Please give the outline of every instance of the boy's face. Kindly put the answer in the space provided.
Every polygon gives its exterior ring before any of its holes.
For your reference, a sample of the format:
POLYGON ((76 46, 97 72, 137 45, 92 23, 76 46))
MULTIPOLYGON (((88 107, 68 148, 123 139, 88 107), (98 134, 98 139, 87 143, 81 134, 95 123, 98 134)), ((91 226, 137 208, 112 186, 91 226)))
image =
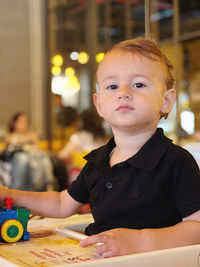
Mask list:
POLYGON ((143 56, 116 49, 107 54, 99 67, 97 74, 99 89, 99 93, 94 95, 94 102, 98 112, 111 126, 113 129, 123 129, 137 131, 144 131, 156 128, 162 113, 169 113, 173 105, 175 97, 175 91, 172 89, 166 91, 166 72, 164 64, 159 61, 154 61, 143 56))

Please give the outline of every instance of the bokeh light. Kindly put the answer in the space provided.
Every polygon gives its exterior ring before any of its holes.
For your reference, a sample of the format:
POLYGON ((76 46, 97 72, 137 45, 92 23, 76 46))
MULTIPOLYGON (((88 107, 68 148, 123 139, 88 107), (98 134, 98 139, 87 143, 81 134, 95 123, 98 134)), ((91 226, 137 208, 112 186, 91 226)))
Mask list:
POLYGON ((79 56, 79 53, 75 51, 74 51, 72 52, 71 52, 69 57, 70 57, 71 60, 78 60, 79 56))
POLYGON ((68 76, 73 76, 75 74, 75 70, 71 67, 69 67, 65 69, 65 75, 68 76))
POLYGON ((181 119, 181 126, 188 134, 192 135, 194 132, 195 122, 195 118, 194 113, 190 110, 186 110, 182 111, 180 115, 181 119))
POLYGON ((103 51, 102 53, 98 53, 95 58, 97 63, 100 63, 102 60, 104 56, 104 55, 103 51))
POLYGON ((86 64, 87 63, 89 59, 89 55, 85 52, 81 52, 79 53, 78 62, 81 64, 86 64))
POLYGON ((63 57, 60 55, 56 55, 52 58, 51 63, 56 66, 61 66, 63 63, 63 57))
POLYGON ((64 89, 72 92, 76 92, 80 90, 80 84, 77 77, 74 75, 72 76, 71 76, 67 79, 65 80, 64 85, 64 89))
POLYGON ((54 75, 59 75, 61 72, 61 68, 58 66, 53 66, 51 69, 51 73, 54 75))

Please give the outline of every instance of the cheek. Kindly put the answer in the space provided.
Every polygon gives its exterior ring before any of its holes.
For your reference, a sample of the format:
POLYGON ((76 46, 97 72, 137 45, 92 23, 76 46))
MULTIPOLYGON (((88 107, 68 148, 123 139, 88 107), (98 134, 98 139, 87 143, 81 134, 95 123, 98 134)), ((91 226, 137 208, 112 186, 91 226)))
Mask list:
POLYGON ((112 102, 108 101, 108 99, 106 98, 102 98, 99 107, 100 105, 100 111, 101 115, 103 118, 103 119, 107 121, 107 117, 108 119, 111 115, 109 114, 112 114, 112 102))
POLYGON ((145 111, 155 115, 158 114, 160 114, 160 112, 162 104, 162 99, 157 96, 151 95, 152 96, 146 95, 144 96, 140 99, 140 105, 145 111))
POLYGON ((100 117, 104 118, 104 116, 107 112, 107 108, 106 101, 104 98, 100 97, 98 101, 98 104, 96 104, 96 108, 98 113, 100 117))

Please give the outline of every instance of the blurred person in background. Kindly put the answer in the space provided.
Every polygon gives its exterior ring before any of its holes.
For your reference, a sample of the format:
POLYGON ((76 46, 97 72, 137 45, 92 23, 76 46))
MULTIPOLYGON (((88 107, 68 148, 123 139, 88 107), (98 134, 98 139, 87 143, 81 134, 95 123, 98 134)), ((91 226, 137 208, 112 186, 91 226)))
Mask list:
POLYGON ((5 184, 9 188, 25 190, 29 191, 30 190, 43 191, 45 190, 56 189, 56 180, 53 173, 53 167, 49 155, 45 152, 39 150, 38 143, 38 138, 36 133, 30 129, 28 116, 23 112, 16 112, 12 117, 9 123, 8 128, 8 133, 5 137, 6 148, 1 156, 1 160, 10 164, 7 175, 11 174, 10 175, 10 179, 7 178, 5 184))
MULTIPOLYGON (((67 143, 59 153, 59 157, 65 161, 68 167, 69 175, 69 182, 68 186, 76 179, 84 165, 85 165, 86 161, 83 157, 91 151, 105 144, 106 140, 106 136, 102 119, 98 115, 95 110, 90 108, 83 111, 80 115, 76 122, 77 126, 77 132, 71 135, 70 139, 67 143)), ((79 211, 79 213, 87 213, 91 212, 89 204, 85 204, 79 211)))
POLYGON ((91 151, 105 144, 106 140, 107 140, 105 130, 103 126, 103 122, 101 118, 100 118, 95 110, 90 107, 82 112, 77 120, 77 132, 71 135, 70 139, 67 143, 58 154, 60 158, 66 161, 69 166, 69 170, 71 174, 70 177, 70 184, 74 180, 79 173, 82 167, 85 165, 86 161, 84 158, 85 155, 91 151))
POLYGON ((63 145, 64 146, 69 140, 71 135, 78 131, 78 119, 79 115, 78 111, 74 107, 68 106, 62 106, 57 113, 56 119, 57 123, 57 125, 61 127, 60 129, 61 133, 60 135, 63 145))

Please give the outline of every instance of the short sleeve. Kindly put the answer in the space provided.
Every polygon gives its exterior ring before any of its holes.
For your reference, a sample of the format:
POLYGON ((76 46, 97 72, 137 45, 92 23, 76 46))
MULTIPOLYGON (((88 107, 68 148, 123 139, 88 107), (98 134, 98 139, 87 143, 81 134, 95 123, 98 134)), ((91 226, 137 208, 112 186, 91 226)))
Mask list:
POLYGON ((86 182, 86 178, 88 173, 88 162, 83 168, 76 180, 73 182, 72 183, 68 189, 68 192, 72 198, 73 198, 77 201, 81 203, 88 203, 89 195, 89 193, 86 182))
POLYGON ((171 170, 172 170, 170 179, 171 181, 170 190, 172 198, 173 203, 175 203, 176 207, 181 215, 182 218, 186 217, 199 210, 200 208, 200 172, 195 160, 191 154, 187 151, 181 148, 175 155, 172 159, 172 166, 171 170))

